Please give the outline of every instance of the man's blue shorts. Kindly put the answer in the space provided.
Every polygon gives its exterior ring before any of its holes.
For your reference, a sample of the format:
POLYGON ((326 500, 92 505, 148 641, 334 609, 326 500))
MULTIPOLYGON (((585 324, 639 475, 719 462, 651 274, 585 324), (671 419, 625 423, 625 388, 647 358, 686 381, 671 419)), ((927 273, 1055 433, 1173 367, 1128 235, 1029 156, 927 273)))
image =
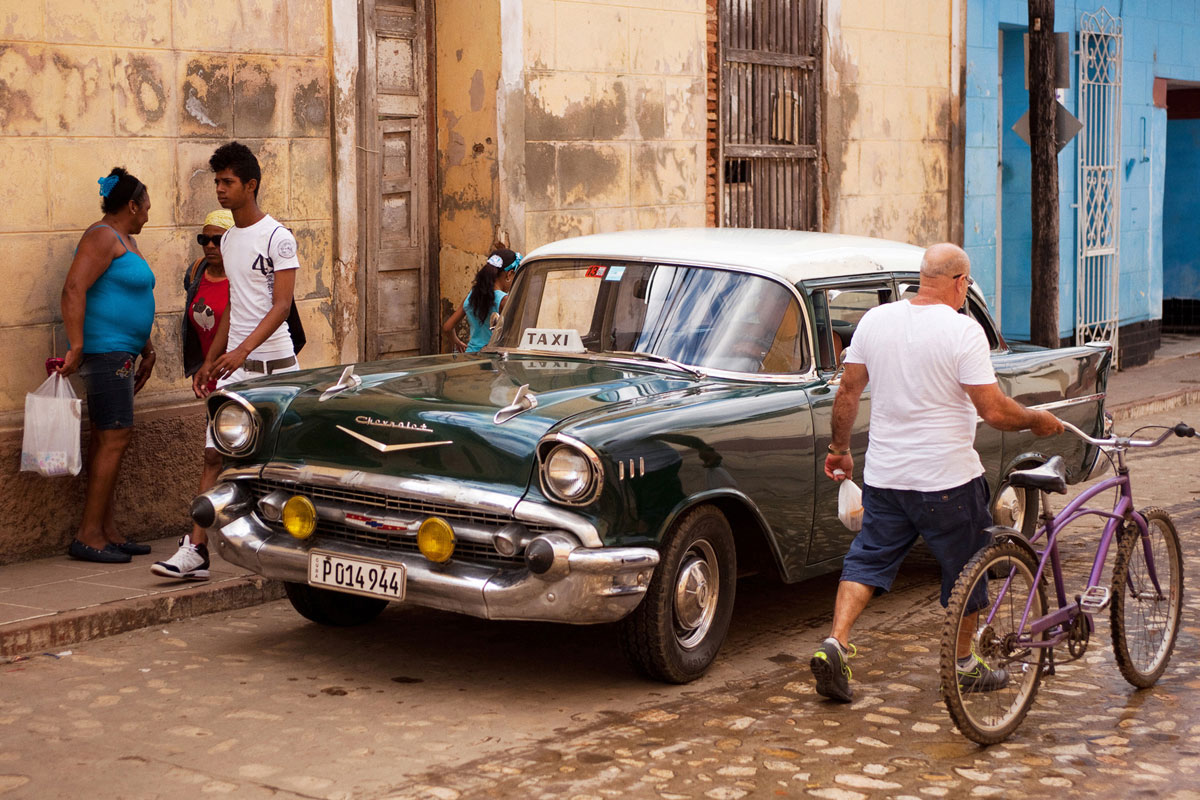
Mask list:
POLYGON ((964 485, 935 492, 875 488, 867 484, 863 489, 864 525, 845 556, 841 579, 875 587, 877 594, 889 591, 903 559, 921 535, 942 568, 941 605, 946 606, 957 577, 968 560, 991 540, 985 529, 993 524, 989 508, 990 490, 982 474, 964 485))

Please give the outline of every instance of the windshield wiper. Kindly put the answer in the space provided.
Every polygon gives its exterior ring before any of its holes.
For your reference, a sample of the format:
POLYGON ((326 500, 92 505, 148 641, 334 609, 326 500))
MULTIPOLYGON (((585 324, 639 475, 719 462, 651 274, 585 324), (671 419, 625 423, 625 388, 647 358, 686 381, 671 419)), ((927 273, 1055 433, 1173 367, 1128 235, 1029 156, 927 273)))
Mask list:
POLYGON ((639 351, 617 351, 607 351, 614 354, 641 357, 669 365, 679 370, 691 374, 698 379, 702 379, 707 377, 706 373, 695 367, 690 366, 672 358, 655 353, 639 351))

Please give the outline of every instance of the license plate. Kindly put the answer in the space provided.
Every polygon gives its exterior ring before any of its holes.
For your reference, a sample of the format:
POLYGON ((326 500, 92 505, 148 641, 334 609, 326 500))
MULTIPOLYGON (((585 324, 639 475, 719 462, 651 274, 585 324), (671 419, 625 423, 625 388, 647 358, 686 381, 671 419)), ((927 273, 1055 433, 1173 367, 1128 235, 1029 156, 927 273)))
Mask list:
POLYGON ((403 565, 365 558, 352 558, 315 551, 310 553, 309 568, 309 585, 328 587, 352 593, 395 600, 403 600, 405 595, 406 571, 403 565))

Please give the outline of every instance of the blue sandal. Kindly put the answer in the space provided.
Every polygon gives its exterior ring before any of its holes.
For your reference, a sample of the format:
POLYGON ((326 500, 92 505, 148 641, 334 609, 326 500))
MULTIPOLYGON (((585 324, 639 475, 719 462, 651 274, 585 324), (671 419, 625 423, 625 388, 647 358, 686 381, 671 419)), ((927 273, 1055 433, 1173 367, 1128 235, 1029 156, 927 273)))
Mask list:
POLYGON ((131 556, 110 543, 101 550, 87 545, 76 539, 69 544, 67 552, 69 556, 80 560, 101 563, 127 563, 132 560, 131 556))
POLYGON ((130 539, 127 539, 122 542, 114 543, 109 543, 109 546, 115 548, 121 552, 131 556, 140 555, 147 555, 151 553, 151 548, 149 545, 138 543, 130 539))

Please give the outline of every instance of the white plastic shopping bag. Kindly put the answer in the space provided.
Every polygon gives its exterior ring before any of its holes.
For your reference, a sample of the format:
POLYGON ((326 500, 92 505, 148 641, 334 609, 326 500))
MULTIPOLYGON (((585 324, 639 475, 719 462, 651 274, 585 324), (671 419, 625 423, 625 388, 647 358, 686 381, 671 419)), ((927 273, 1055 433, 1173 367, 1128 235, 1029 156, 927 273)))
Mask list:
POLYGON ((838 516, 843 525, 851 531, 857 531, 861 530, 863 518, 862 495, 858 486, 851 479, 844 479, 840 484, 838 498, 838 516))
POLYGON ((81 402, 76 396, 67 379, 56 373, 50 376, 37 390, 26 394, 24 429, 21 457, 21 470, 36 472, 48 477, 79 474, 81 467, 81 402))

